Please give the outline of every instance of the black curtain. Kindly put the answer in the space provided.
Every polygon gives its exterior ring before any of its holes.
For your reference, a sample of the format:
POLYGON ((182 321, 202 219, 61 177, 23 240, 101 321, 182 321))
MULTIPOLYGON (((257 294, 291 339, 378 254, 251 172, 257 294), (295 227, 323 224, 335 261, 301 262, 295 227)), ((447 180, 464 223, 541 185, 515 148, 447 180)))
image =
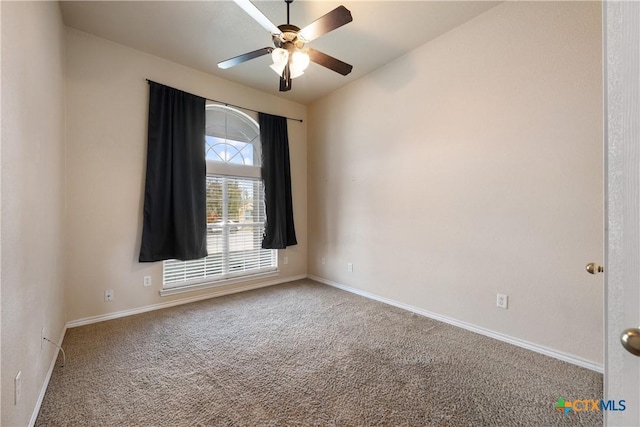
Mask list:
POLYGON ((205 152, 205 98, 199 97, 150 81, 149 102, 147 163, 142 241, 139 262, 151 262, 169 259, 189 260, 207 257, 206 234, 206 175, 205 152))
POLYGON ((264 182, 265 190, 266 220, 264 237, 262 243, 262 249, 283 249, 289 246, 297 244, 294 225, 292 204, 289 147, 287 125, 286 118, 263 113, 259 113, 259 121, 262 150, 262 178, 264 182))

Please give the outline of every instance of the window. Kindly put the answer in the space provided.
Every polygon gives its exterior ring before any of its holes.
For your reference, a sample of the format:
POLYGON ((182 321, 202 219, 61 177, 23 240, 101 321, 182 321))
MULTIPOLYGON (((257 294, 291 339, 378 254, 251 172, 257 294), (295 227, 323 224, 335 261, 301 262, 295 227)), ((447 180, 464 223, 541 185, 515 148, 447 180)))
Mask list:
POLYGON ((206 107, 207 219, 207 236, 208 256, 204 259, 188 261, 169 260, 164 262, 163 289, 194 287, 204 284, 214 284, 252 275, 276 271, 277 251, 261 249, 265 221, 264 190, 260 175, 261 149, 258 123, 245 113, 224 105, 208 103, 206 107))

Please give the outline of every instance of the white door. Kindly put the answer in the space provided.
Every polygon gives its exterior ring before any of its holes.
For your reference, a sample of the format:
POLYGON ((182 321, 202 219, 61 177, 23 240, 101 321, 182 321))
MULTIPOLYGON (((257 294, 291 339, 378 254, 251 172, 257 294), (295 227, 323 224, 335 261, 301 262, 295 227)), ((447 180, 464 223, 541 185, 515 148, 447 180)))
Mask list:
POLYGON ((603 4, 604 59, 605 71, 605 107, 606 185, 606 237, 605 302, 606 308, 604 398, 614 400, 626 400, 625 411, 605 411, 605 425, 610 426, 640 426, 640 357, 635 356, 623 348, 620 338, 623 331, 628 328, 640 328, 640 2, 630 1, 608 1, 603 4))

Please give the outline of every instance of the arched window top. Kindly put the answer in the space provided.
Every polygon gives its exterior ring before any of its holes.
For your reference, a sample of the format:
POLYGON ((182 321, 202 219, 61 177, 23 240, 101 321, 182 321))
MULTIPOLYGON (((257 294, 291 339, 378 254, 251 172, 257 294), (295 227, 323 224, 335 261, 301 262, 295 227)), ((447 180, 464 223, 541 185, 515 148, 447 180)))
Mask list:
POLYGON ((206 107, 206 161, 249 166, 260 166, 260 135, 258 123, 250 115, 231 107, 220 104, 208 103, 206 107))

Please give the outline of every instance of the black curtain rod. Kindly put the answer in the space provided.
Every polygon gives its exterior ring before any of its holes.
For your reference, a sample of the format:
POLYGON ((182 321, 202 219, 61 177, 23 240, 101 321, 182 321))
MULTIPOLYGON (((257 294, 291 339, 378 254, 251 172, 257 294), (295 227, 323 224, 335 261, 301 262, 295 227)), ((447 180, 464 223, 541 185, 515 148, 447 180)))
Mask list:
MULTIPOLYGON (((257 113, 262 113, 259 111, 248 108, 239 106, 221 101, 212 99, 198 95, 183 91, 184 92, 194 96, 196 96, 207 99, 207 100, 219 103, 225 105, 257 113)), ((287 117, 284 117, 288 120, 296 121, 301 123, 304 121, 301 119, 287 117)), ((149 83, 154 82, 152 83, 163 85, 161 86, 171 87, 157 82, 147 79, 145 80, 149 83)))

